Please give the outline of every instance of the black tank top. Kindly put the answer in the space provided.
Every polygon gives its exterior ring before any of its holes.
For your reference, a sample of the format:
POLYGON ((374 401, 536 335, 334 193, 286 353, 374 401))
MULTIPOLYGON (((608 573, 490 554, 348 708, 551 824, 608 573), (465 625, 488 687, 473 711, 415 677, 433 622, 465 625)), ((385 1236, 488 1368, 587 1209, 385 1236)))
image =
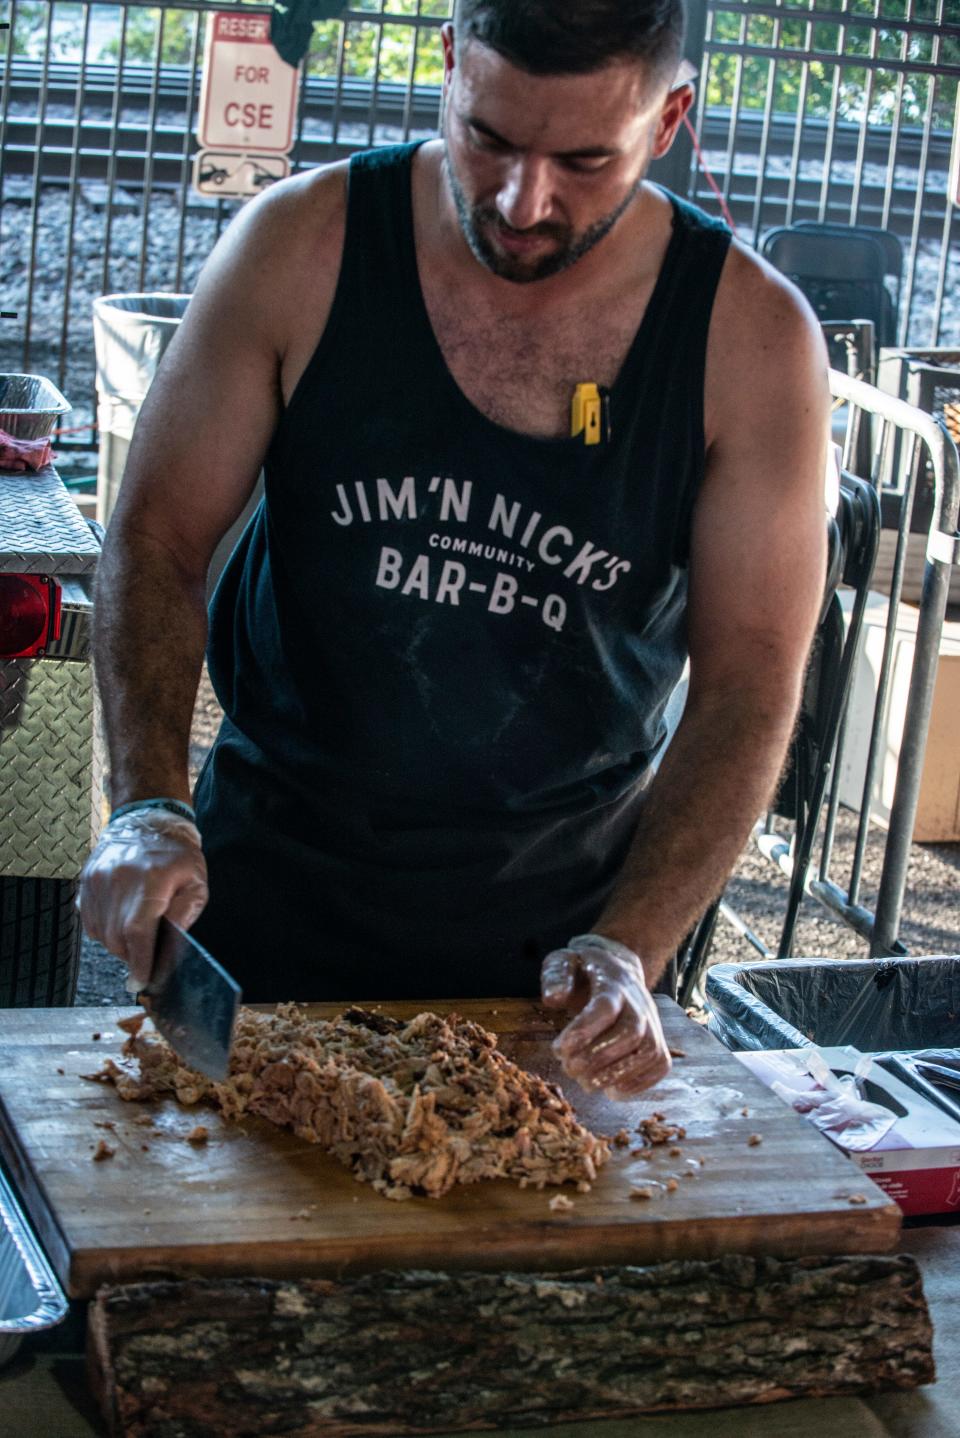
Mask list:
POLYGON ((265 496, 226 568, 212 604, 208 664, 226 719, 198 787, 197 802, 210 867, 211 903, 197 930, 253 997, 343 998, 534 993, 542 953, 594 921, 626 853, 651 760, 664 738, 664 708, 684 665, 689 529, 704 466, 703 404, 705 347, 712 302, 730 239, 727 229, 675 197, 672 237, 651 300, 609 399, 610 438, 602 443, 533 437, 501 427, 472 406, 447 369, 423 303, 413 238, 410 145, 356 154, 351 164, 344 255, 329 323, 278 425, 265 460, 265 496), (286 974, 263 986, 264 950, 284 939, 286 974))

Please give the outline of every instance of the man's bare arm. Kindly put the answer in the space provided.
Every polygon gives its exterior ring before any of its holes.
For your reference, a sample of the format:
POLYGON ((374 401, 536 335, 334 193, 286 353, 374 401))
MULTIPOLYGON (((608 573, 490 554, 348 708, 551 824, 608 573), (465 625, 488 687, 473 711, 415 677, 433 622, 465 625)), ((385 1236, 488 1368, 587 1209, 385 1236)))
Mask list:
MULTIPOLYGON (((99 570, 95 610, 95 664, 104 707, 114 806, 148 798, 189 799, 188 752, 192 713, 206 639, 205 591, 210 557, 251 494, 278 418, 327 320, 339 266, 345 189, 341 172, 314 172, 273 189, 241 213, 211 256, 143 407, 99 570)), ((189 928, 207 902, 206 868, 196 827, 183 815, 142 808, 117 817, 107 827, 81 875, 80 908, 86 931, 127 962, 139 987, 150 976, 156 926, 161 913, 189 928)))
POLYGON ((640 953, 648 982, 655 982, 673 953, 727 879, 758 815, 769 805, 780 777, 798 708, 806 659, 822 597, 826 533, 823 482, 829 403, 824 346, 815 320, 783 282, 734 252, 735 280, 720 299, 712 328, 708 402, 714 417, 706 480, 695 511, 690 561, 689 644, 692 675, 684 715, 646 798, 627 865, 596 927, 640 953), (750 319, 748 337, 729 310, 736 297, 750 319))
POLYGON ((581 1010, 556 1041, 565 1070, 582 1085, 623 1100, 659 1081, 670 1069, 670 1058, 650 988, 730 873, 757 816, 769 802, 781 770, 799 703, 804 667, 823 591, 825 536, 823 481, 829 407, 824 346, 815 319, 785 282, 735 249, 728 260, 711 323, 706 400, 707 473, 693 519, 688 620, 691 678, 685 714, 647 795, 628 859, 594 931, 546 958, 543 968, 544 1003, 581 1010))
MULTIPOLYGON (((104 706, 114 805, 154 795, 188 799, 187 761, 190 725, 206 638, 205 585, 212 553, 250 496, 283 404, 282 371, 286 341, 285 324, 302 291, 294 268, 309 246, 304 234, 317 218, 316 198, 291 188, 267 193, 239 215, 208 260, 181 325, 166 354, 140 414, 118 502, 109 527, 98 576, 94 657, 104 706)), ((335 283, 335 266, 326 275, 318 262, 313 275, 315 292, 335 283)), ((315 301, 322 312, 323 293, 315 301)))

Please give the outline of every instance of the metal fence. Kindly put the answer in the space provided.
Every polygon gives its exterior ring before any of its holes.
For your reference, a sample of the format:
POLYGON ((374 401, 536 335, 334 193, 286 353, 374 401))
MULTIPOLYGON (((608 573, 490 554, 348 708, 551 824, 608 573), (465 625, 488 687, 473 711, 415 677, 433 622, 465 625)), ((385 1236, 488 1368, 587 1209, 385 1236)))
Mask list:
MULTIPOLYGON (((954 0, 709 0, 697 123, 706 160, 744 237, 757 244, 764 230, 805 219, 887 227, 903 239, 907 262, 899 297, 899 344, 957 344, 960 319, 948 297, 960 287, 960 209, 949 202, 948 183, 960 64, 960 6, 954 0)), ((702 174, 693 177, 693 196, 707 205, 714 196, 702 174)))
MULTIPOLYGON (((76 406, 70 433, 61 435, 61 450, 87 451, 96 444, 92 300, 101 293, 150 291, 187 292, 238 202, 201 197, 191 189, 204 36, 212 4, 183 0, 175 6, 93 0, 0 0, 0 97, 0 311, 16 317, 0 319, 0 370, 38 370, 52 377, 76 406)), ((714 212, 722 199, 744 241, 757 244, 767 229, 803 219, 879 225, 902 237, 906 255, 897 322, 900 345, 960 346, 960 221, 947 193, 950 150, 960 71, 960 0, 688 0, 706 30, 694 127, 702 159, 675 166, 676 186, 714 212)), ((441 73, 440 26, 450 11, 449 0, 355 0, 339 20, 316 26, 301 86, 292 164, 302 170, 368 147, 436 134, 441 73)), ((875 941, 889 948, 896 940, 915 795, 904 790, 890 836, 875 941)), ((921 434, 938 472, 938 526, 948 533, 956 521, 956 450, 940 450, 933 420, 921 434)), ((806 887, 865 934, 873 921, 859 902, 857 872, 843 891, 830 886, 828 829, 826 860, 806 887)), ((918 698, 905 784, 919 774, 930 687, 918 698)), ((939 634, 949 564, 941 559, 926 613, 939 634)), ((897 520, 896 591, 910 523, 913 499, 897 520)), ((923 633, 924 686, 937 653, 933 628, 923 633)), ((849 408, 875 403, 864 390, 847 395, 849 408)))
MULTIPOLYGON (((204 199, 190 189, 204 34, 213 5, 187 0, 175 6, 59 0, 0 0, 0 91, 0 309, 17 317, 0 321, 0 369, 43 370, 75 403, 74 432, 61 443, 93 444, 94 372, 90 301, 98 293, 151 290, 188 291, 237 202, 204 199)), ((766 228, 804 217, 878 223, 903 236, 907 254, 899 318, 900 343, 960 345, 960 224, 946 194, 952 122, 960 65, 960 24, 952 0, 688 0, 707 25, 696 120, 705 158, 742 237, 756 243, 766 228)), ((356 0, 338 20, 316 26, 305 66, 292 161, 296 170, 372 146, 436 133, 441 69, 439 28, 450 11, 450 0, 356 0)), ((697 164, 687 176, 687 192, 710 210, 718 201, 697 164)))

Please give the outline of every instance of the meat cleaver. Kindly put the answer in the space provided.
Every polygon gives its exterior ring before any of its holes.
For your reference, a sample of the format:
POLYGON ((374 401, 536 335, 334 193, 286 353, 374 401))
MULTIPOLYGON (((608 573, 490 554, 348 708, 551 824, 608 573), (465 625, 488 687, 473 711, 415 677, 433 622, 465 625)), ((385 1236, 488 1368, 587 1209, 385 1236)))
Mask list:
POLYGON ((241 995, 240 987, 213 957, 188 933, 165 917, 160 918, 153 967, 149 983, 138 996, 157 1028, 187 1066, 218 1082, 227 1078, 232 1030, 241 995))

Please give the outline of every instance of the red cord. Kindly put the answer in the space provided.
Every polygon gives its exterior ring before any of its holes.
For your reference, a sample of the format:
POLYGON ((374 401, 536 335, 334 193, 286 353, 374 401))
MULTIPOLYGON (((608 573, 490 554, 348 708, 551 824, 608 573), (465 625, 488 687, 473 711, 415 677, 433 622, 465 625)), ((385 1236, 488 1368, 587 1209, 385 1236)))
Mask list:
POLYGON ((737 232, 737 227, 721 191, 714 179, 707 164, 696 133, 688 115, 684 115, 684 123, 690 135, 699 165, 717 199, 724 218, 735 235, 737 232))

